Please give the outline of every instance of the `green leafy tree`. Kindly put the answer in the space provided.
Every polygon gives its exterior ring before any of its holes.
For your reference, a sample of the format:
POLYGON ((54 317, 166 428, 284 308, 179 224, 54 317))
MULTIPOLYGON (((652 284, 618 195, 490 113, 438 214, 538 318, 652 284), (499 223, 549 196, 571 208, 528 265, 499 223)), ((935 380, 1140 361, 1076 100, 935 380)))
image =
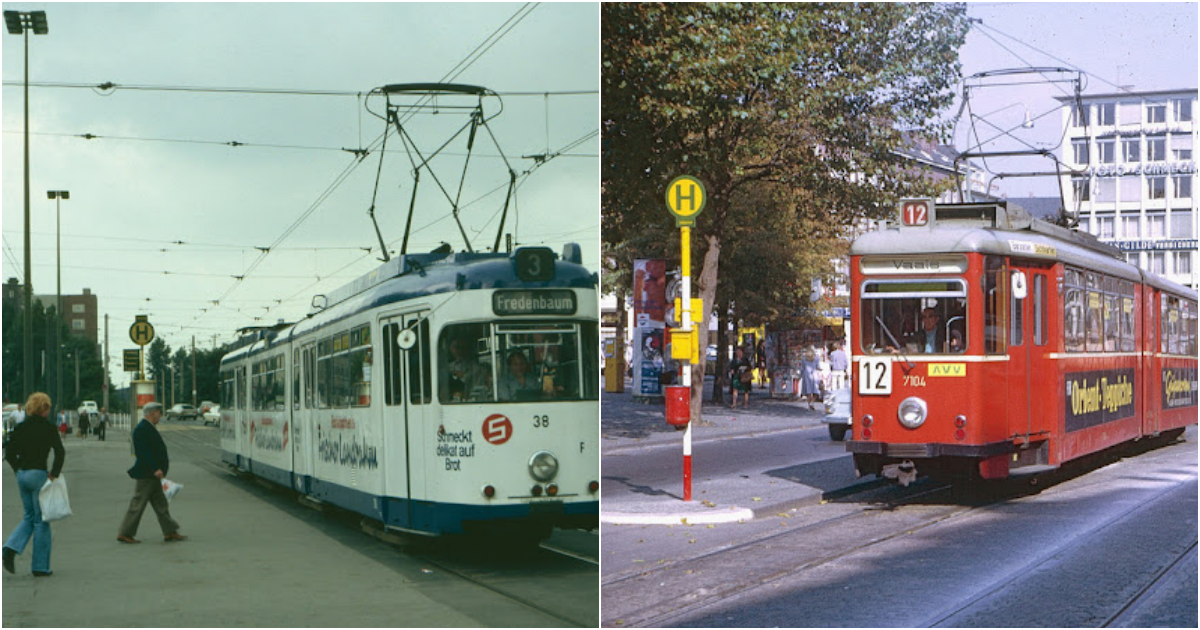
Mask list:
MULTIPOLYGON (((709 202, 693 233, 693 260, 700 261, 697 282, 706 322, 716 294, 723 246, 753 209, 747 193, 756 186, 773 199, 773 211, 797 215, 801 225, 828 225, 831 234, 878 214, 902 196, 929 192, 930 183, 895 154, 905 130, 924 137, 945 137, 946 128, 936 115, 950 106, 960 73, 957 55, 969 24, 962 4, 638 4, 602 4, 603 182, 603 235, 608 243, 622 243, 638 234, 673 234, 674 226, 661 201, 667 183, 678 174, 693 174, 705 183, 709 202)), ((699 387, 693 387, 693 417, 700 417, 699 387)), ((700 346, 707 346, 707 327, 700 327, 700 346)), ((693 371, 694 383, 701 382, 703 369, 693 371)))
POLYGON ((156 401, 166 403, 167 390, 165 388, 170 378, 169 368, 171 355, 170 349, 162 337, 157 337, 149 345, 144 348, 145 356, 145 362, 146 378, 155 381, 156 401))

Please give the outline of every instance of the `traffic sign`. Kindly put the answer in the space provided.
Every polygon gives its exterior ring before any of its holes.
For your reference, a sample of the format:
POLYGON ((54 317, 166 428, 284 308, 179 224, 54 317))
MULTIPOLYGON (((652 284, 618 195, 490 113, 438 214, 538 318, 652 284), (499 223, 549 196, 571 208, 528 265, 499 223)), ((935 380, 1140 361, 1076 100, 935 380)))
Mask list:
POLYGON ((139 315, 135 317, 135 322, 130 329, 130 336, 132 341, 140 346, 144 346, 153 341, 155 335, 153 326, 148 321, 148 316, 143 315, 139 315))
POLYGON ((676 178, 668 185, 666 193, 666 201, 668 209, 676 218, 677 227, 690 226, 695 225, 695 217, 701 213, 707 201, 705 188, 699 180, 692 176, 684 175, 676 178))
POLYGON ((125 349, 123 352, 123 371, 128 372, 138 372, 140 369, 140 350, 136 349, 125 349))

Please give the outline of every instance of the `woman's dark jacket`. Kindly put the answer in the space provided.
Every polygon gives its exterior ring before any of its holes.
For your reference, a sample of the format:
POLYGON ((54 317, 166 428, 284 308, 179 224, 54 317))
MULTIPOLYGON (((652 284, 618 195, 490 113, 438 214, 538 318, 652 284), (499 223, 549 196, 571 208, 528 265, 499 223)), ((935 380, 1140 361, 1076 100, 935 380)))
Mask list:
POLYGON ((49 470, 49 476, 59 477, 64 464, 65 452, 59 433, 51 422, 45 417, 27 416, 25 420, 16 425, 5 453, 5 458, 16 471, 25 470, 49 470), (56 454, 53 469, 46 468, 51 449, 56 454))

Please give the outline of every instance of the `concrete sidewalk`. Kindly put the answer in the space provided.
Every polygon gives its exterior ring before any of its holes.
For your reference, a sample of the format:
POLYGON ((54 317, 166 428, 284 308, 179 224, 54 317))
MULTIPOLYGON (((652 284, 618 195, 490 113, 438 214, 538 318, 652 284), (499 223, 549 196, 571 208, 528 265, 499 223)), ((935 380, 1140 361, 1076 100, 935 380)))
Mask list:
MULTIPOLYGON (((801 482, 783 483, 780 478, 762 474, 705 479, 701 491, 694 482, 693 501, 683 502, 677 492, 638 484, 636 480, 617 482, 606 475, 602 482, 601 522, 617 524, 706 524, 742 521, 796 507, 818 503, 830 489, 859 484, 848 458, 839 457, 820 464, 818 472, 809 471, 801 482)), ((693 447, 706 443, 803 430, 825 432, 823 405, 815 402, 812 409, 804 402, 770 398, 766 389, 756 389, 751 392, 749 409, 734 409, 705 403, 702 418, 693 428, 693 447)), ((602 393, 602 453, 605 458, 657 449, 673 449, 682 454, 683 433, 666 424, 663 405, 637 403, 628 386, 623 394, 602 393)), ((705 401, 711 398, 712 379, 706 382, 705 401)))
MULTIPOLYGON (((110 430, 106 442, 72 436, 65 440, 66 464, 63 473, 68 482, 73 516, 52 524, 52 577, 35 579, 30 572, 32 541, 16 560, 16 574, 3 573, 3 625, 7 627, 206 627, 251 626, 458 627, 488 625, 493 621, 521 619, 462 580, 427 570, 383 544, 347 534, 343 524, 330 524, 324 515, 285 509, 269 490, 231 478, 211 466, 201 466, 173 448, 169 478, 185 486, 171 502, 171 512, 189 541, 165 544, 152 508, 146 508, 137 536, 143 543, 131 545, 116 542, 117 529, 133 494, 134 483, 125 472, 132 464, 127 431, 110 430), (489 601, 490 613, 457 602, 489 601)), ((3 536, 12 532, 23 512, 12 469, 3 465, 3 536)), ((162 431, 214 431, 209 428, 164 423, 162 431)))

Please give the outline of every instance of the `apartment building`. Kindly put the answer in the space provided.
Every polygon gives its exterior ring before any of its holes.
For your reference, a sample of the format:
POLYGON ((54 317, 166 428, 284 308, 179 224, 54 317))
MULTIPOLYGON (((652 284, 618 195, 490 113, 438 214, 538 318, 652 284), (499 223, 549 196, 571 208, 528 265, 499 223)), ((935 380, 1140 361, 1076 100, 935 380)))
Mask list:
POLYGON ((1063 184, 1067 211, 1078 211, 1080 228, 1121 249, 1129 261, 1146 270, 1192 288, 1198 287, 1197 260, 1198 212, 1194 193, 1196 173, 1193 151, 1196 132, 1193 118, 1197 101, 1197 89, 1139 92, 1128 91, 1082 96, 1082 107, 1077 107, 1073 97, 1058 97, 1063 104, 1062 118, 1065 131, 1060 160, 1078 173, 1067 176, 1063 184))

